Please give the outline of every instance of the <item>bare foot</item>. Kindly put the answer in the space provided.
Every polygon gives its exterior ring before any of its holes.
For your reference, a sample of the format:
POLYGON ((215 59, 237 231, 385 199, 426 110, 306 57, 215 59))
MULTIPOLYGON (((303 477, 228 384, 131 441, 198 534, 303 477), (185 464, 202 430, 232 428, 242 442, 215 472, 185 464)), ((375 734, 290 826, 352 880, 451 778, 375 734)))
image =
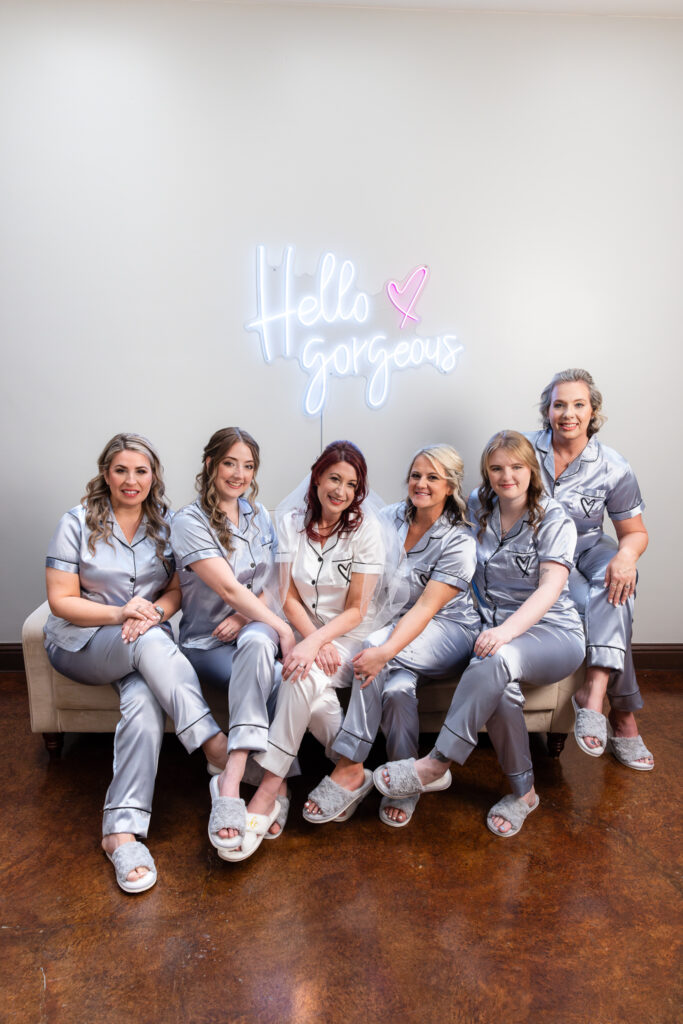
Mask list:
MULTIPOLYGON (((218 791, 220 796, 239 799, 240 795, 240 786, 244 772, 249 751, 235 750, 228 755, 226 765, 218 780, 218 791)), ((236 828, 220 828, 216 834, 223 839, 233 838, 240 834, 236 828)))
MULTIPOLYGON (((443 762, 427 756, 415 761, 415 769, 422 785, 427 785, 443 777, 449 769, 450 762, 443 762)), ((382 777, 388 788, 390 785, 390 778, 386 765, 382 772, 382 777)))
MULTIPOLYGON (((615 709, 611 709, 608 716, 610 724, 616 737, 632 738, 639 735, 637 724, 633 712, 621 711, 615 709)), ((654 764, 654 760, 652 756, 647 757, 638 758, 636 763, 650 764, 654 764)))
MULTIPOLYGON (((512 826, 510 821, 507 819, 498 815, 490 817, 491 822, 498 831, 502 834, 509 832, 512 826)), ((535 789, 533 786, 532 789, 520 799, 523 799, 530 807, 534 804, 536 799, 535 789)))
MULTIPOLYGON (((110 855, 120 846, 136 840, 135 835, 128 833, 115 833, 106 835, 102 838, 102 847, 105 852, 110 855)), ((146 875, 149 869, 146 867, 141 866, 133 869, 127 874, 127 881, 132 882, 137 881, 146 875)))
MULTIPOLYGON (((345 758, 342 758, 330 775, 330 779, 342 788, 352 792, 359 789, 363 784, 365 780, 364 764, 352 762, 345 758)), ((313 815, 322 813, 318 805, 313 801, 308 799, 304 806, 307 812, 313 815)))
MULTIPOLYGON (((576 692, 575 699, 577 706, 582 709, 592 710, 602 714, 603 710, 604 699, 602 694, 599 695, 584 686, 576 692)), ((604 745, 598 737, 583 734, 582 739, 586 746, 592 749, 601 750, 604 745)))
POLYGON ((402 823, 406 821, 407 817, 406 813, 401 809, 396 807, 385 805, 383 812, 387 818, 398 823, 402 823))

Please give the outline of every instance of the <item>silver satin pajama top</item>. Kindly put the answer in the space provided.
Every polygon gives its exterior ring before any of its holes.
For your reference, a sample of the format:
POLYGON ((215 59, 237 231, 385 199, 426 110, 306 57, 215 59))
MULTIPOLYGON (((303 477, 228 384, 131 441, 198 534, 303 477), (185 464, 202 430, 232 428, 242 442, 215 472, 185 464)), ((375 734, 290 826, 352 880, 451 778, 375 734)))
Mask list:
MULTIPOLYGON (((408 574, 409 597, 400 614, 411 608, 421 596, 430 579, 458 588, 459 592, 435 614, 434 619, 447 622, 451 621, 478 631, 482 624, 473 604, 470 587, 476 565, 476 544, 469 528, 462 524, 453 525, 443 514, 406 555, 408 574)), ((397 531, 402 548, 409 529, 405 500, 382 509, 381 519, 387 522, 397 531)))
POLYGON ((549 429, 526 434, 536 451, 544 484, 549 494, 561 503, 574 522, 578 533, 576 556, 591 547, 603 535, 603 520, 605 510, 613 521, 627 520, 641 514, 645 508, 635 474, 627 461, 614 450, 600 443, 593 434, 583 451, 563 472, 556 482, 555 477, 554 453, 552 447, 552 431, 549 429))
MULTIPOLYGON (((539 567, 542 562, 557 562, 572 570, 577 533, 574 524, 559 502, 545 496, 540 500, 546 512, 535 535, 524 517, 516 522, 504 539, 501 534, 500 512, 497 500, 481 541, 477 541, 477 566, 474 579, 474 585, 482 618, 488 628, 500 625, 537 589, 539 581, 539 567)), ((582 631, 581 620, 569 594, 566 581, 557 600, 539 622, 558 627, 582 631)), ((469 518, 474 523, 473 531, 475 538, 479 527, 476 515, 480 507, 476 490, 470 496, 468 506, 469 518)))
MULTIPOLYGON (((352 533, 335 536, 326 542, 324 547, 308 538, 303 529, 304 516, 300 511, 294 510, 285 514, 280 521, 276 561, 291 564, 291 577, 312 621, 321 627, 344 611, 352 573, 382 576, 384 565, 384 545, 379 523, 372 513, 365 512, 361 525, 352 533)), ((374 627, 375 608, 372 602, 362 623, 346 636, 363 639, 374 627)))
POLYGON ((229 554, 219 540, 198 500, 178 511, 173 518, 171 526, 171 542, 179 574, 182 592, 182 616, 180 624, 180 646, 208 650, 222 645, 222 641, 212 635, 215 628, 235 610, 225 603, 219 595, 192 571, 191 564, 204 559, 221 558, 227 561, 237 581, 258 596, 262 591, 271 573, 277 544, 275 532, 268 512, 260 503, 256 503, 256 512, 245 498, 238 499, 239 523, 231 526, 234 550, 229 554))
MULTIPOLYGON (((80 504, 63 515, 49 544, 45 566, 79 575, 81 597, 102 604, 123 606, 136 595, 152 602, 156 601, 168 584, 176 569, 169 540, 162 561, 157 557, 155 541, 146 536, 147 520, 144 516, 130 544, 110 511, 109 523, 113 532, 108 540, 98 539, 93 556, 88 548, 90 533, 85 521, 85 508, 80 504)), ((46 639, 62 649, 73 652, 81 650, 101 626, 80 627, 50 613, 44 630, 46 639)))

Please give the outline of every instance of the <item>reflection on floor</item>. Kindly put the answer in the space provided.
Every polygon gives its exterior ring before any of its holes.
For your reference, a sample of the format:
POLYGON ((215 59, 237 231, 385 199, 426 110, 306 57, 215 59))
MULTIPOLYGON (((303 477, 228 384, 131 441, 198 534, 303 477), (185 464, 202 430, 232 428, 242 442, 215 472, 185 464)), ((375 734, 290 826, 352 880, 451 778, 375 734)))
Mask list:
POLYGON ((484 828, 485 812, 504 789, 492 749, 477 749, 446 793, 424 796, 408 829, 389 829, 378 822, 379 796, 373 792, 348 824, 308 825, 299 813, 306 793, 328 769, 313 740, 306 743, 302 758, 305 775, 293 785, 293 809, 285 833, 240 866, 222 863, 207 841, 208 781, 200 754, 188 758, 173 736, 164 740, 149 844, 159 868, 159 884, 143 896, 129 897, 116 888, 113 869, 98 848, 99 812, 110 774, 111 736, 69 736, 60 763, 48 764, 41 737, 30 734, 23 674, 0 675, 3 826, 1 915, 3 1022, 62 1024, 246 1022, 250 1024, 353 1024, 357 1022, 605 1024, 634 1021, 667 1024, 682 1020, 678 981, 680 803, 671 805, 680 764, 679 736, 681 673, 640 673, 647 708, 640 718, 642 734, 658 760, 654 773, 635 773, 606 756, 596 761, 579 752, 571 736, 559 763, 534 750, 540 806, 515 839, 498 840, 484 828))

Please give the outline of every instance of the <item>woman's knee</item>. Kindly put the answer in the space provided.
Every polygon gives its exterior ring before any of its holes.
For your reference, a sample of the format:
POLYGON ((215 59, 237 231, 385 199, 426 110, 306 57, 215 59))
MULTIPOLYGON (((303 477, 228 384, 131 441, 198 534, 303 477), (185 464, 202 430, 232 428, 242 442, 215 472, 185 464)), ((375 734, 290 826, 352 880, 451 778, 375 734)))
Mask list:
POLYGON ((417 700, 416 693, 417 677, 414 673, 402 672, 396 672, 390 674, 382 689, 382 705, 384 709, 412 704, 417 700))
POLYGON ((122 717, 128 721, 135 722, 141 732, 163 730, 165 723, 165 713, 142 677, 135 672, 120 682, 117 687, 120 699, 120 709, 122 717))
POLYGON ((279 639, 277 634, 274 629, 266 624, 253 622, 249 624, 240 631, 237 638, 236 645, 239 651, 250 648, 255 649, 262 648, 272 652, 273 656, 277 651, 279 644, 279 639))

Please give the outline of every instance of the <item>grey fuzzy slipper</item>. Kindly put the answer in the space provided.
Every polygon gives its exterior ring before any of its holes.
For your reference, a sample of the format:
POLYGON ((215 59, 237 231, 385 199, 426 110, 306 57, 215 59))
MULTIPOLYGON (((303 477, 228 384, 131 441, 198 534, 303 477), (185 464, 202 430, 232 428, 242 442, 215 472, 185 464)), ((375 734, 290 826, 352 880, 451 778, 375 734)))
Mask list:
POLYGON ((285 827, 288 817, 291 799, 289 789, 286 796, 279 795, 277 799, 280 805, 280 810, 273 824, 277 824, 280 828, 279 832, 274 834, 269 831, 262 837, 266 840, 274 840, 280 837, 285 827))
POLYGON ((529 805, 523 798, 508 794, 495 804, 488 812, 486 822, 488 828, 497 837, 506 838, 516 835, 521 829, 528 815, 539 806, 540 800, 537 794, 533 805, 529 805), (506 832, 502 832, 492 823, 491 819, 496 816, 502 817, 510 822, 511 828, 506 832))
POLYGON ((133 894, 143 892, 151 888, 157 882, 157 873, 154 861, 147 847, 139 841, 133 841, 122 844, 111 853, 105 854, 115 867, 117 885, 124 891, 133 894), (148 869, 147 873, 137 880, 129 881, 127 876, 133 869, 143 867, 148 869))
POLYGON ((416 806, 421 794, 414 794, 410 796, 401 798, 383 796, 380 803, 379 816, 381 821, 388 826, 396 828, 402 828, 409 824, 416 806), (394 820, 386 815, 386 810, 390 808, 395 808, 404 812, 406 816, 404 821, 400 821, 394 820))
POLYGON ((315 789, 311 791, 308 798, 317 804, 322 814, 311 814, 304 808, 302 813, 304 818, 311 823, 319 824, 326 823, 335 819, 341 814, 357 807, 373 786, 372 774, 365 768, 364 773, 364 782, 358 789, 351 791, 345 789, 333 781, 329 776, 325 776, 315 789))
POLYGON ((640 763, 638 759, 653 756, 644 743, 641 736, 631 737, 616 737, 610 731, 607 741, 607 747, 616 759, 622 764, 635 770, 642 771, 648 771, 653 770, 655 764, 640 763))
POLYGON ((208 834, 211 844, 218 850, 228 850, 240 847, 245 833, 246 823, 246 806, 244 800, 240 798, 224 797, 219 796, 219 781, 218 776, 212 776, 210 783, 210 791, 212 802, 212 808, 208 826, 208 834), (217 835, 219 829, 229 828, 238 830, 238 835, 231 838, 223 838, 217 835))
POLYGON ((582 751, 593 757, 600 757, 605 752, 607 737, 607 721, 604 715, 596 711, 579 707, 574 695, 571 699, 575 713, 574 734, 577 744, 582 751), (583 738, 587 736, 592 736, 598 739, 601 745, 597 748, 593 748, 587 745, 583 738))
POLYGON ((415 768, 415 759, 411 758, 387 763, 376 769, 373 774, 374 785, 384 796, 395 797, 405 797, 428 792, 443 791, 451 785, 452 779, 450 770, 433 782, 423 785, 415 768), (386 769, 389 775, 389 783, 385 783, 382 772, 386 769))

